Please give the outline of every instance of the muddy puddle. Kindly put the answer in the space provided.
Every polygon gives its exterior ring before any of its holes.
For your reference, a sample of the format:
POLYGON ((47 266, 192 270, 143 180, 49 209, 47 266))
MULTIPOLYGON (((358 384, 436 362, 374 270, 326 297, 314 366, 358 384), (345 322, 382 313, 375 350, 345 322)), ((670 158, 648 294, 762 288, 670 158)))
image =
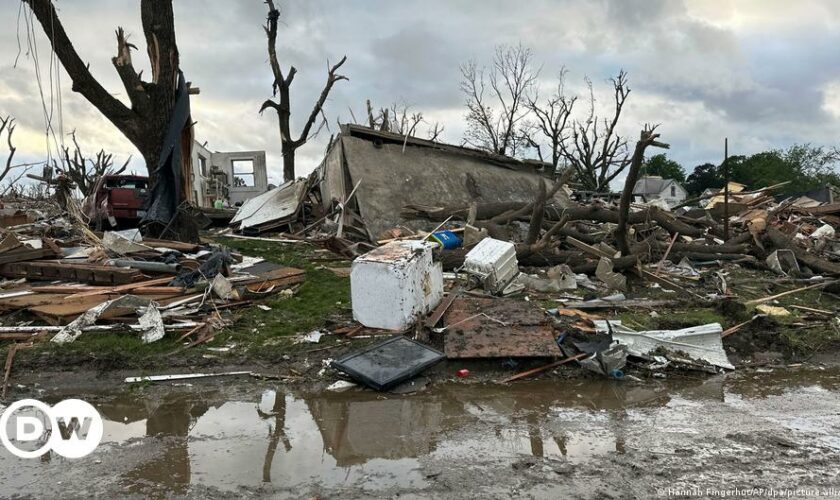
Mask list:
MULTIPOLYGON (((233 381, 213 384, 147 387, 115 394, 82 394, 106 419, 103 442, 92 455, 72 462, 53 455, 33 460, 18 459, 0 450, 0 492, 5 497, 17 494, 135 494, 145 496, 205 496, 253 493, 295 497, 316 493, 344 492, 352 496, 404 493, 453 495, 461 486, 491 495, 507 496, 512 483, 523 491, 550 494, 540 476, 556 483, 567 472, 623 470, 624 459, 654 460, 666 468, 689 461, 713 466, 723 456, 738 460, 761 459, 762 452, 785 453, 801 449, 811 458, 840 454, 840 370, 789 370, 743 373, 706 379, 658 380, 639 383, 600 380, 523 382, 508 386, 444 383, 410 395, 384 395, 358 389, 342 393, 289 391, 283 387, 233 381)), ((39 396, 52 403, 74 394, 50 393, 39 396)), ((691 480, 678 475, 663 481, 671 485, 691 480)), ((772 477, 773 464, 764 464, 763 469, 772 477)), ((639 487, 653 486, 643 479, 639 487)))

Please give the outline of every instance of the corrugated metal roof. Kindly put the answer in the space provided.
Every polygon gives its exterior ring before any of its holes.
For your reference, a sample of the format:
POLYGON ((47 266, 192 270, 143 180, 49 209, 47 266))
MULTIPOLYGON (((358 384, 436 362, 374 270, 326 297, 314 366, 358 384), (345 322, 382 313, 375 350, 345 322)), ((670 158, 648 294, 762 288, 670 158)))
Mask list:
POLYGON ((298 210, 304 190, 307 184, 305 179, 298 180, 286 183, 278 187, 244 202, 237 213, 231 221, 233 223, 241 222, 240 229, 259 225, 264 223, 283 219, 294 215, 298 210))

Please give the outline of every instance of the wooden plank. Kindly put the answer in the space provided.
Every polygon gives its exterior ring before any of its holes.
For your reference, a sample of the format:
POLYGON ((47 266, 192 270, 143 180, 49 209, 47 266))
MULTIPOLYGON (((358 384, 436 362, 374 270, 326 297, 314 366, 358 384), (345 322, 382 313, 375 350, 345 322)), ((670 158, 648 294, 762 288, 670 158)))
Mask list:
POLYGON ((170 276, 138 282, 112 287, 104 287, 98 290, 79 293, 73 296, 76 297, 83 297, 111 293, 121 293, 140 288, 146 288, 159 285, 166 285, 174 279, 170 276))
POLYGON ((555 357, 562 354, 555 340, 553 329, 541 311, 532 304, 522 301, 511 299, 459 298, 453 303, 444 317, 445 332, 444 351, 448 359, 465 358, 534 357, 555 357))
POLYGON ((791 290, 774 295, 752 300, 745 302, 745 305, 756 305, 771 301, 782 297, 817 288, 819 288, 836 283, 838 281, 829 281, 812 285, 791 290))
POLYGON ((588 353, 582 353, 539 367, 519 373, 503 380, 499 383, 506 383, 551 369, 555 368, 567 363, 580 359, 589 355, 588 353))
POLYGON ((425 322, 425 326, 428 328, 434 328, 452 304, 459 294, 455 293, 450 293, 438 306, 427 319, 425 322))
MULTIPOLYGON (((71 301, 41 305, 28 308, 28 310, 37 314, 44 319, 51 318, 51 323, 57 321, 57 324, 65 324, 84 312, 101 303, 111 299, 118 298, 119 294, 111 295, 99 295, 71 301)), ((124 313, 125 309, 116 309, 103 313, 100 317, 105 318, 111 316, 117 316, 124 313)), ((146 298, 156 301, 163 298, 171 298, 171 296, 163 295, 150 295, 146 298)))
POLYGON ((0 299, 0 311, 10 311, 27 308, 28 307, 60 302, 66 298, 66 294, 48 294, 31 294, 0 299))
POLYGON ((53 249, 48 247, 45 247, 40 249, 20 248, 2 253, 0 256, 0 264, 29 261, 39 259, 56 257, 57 256, 53 249))
POLYGON ((200 249, 200 245, 170 240, 150 238, 143 238, 141 244, 151 247, 162 247, 169 248, 183 252, 190 253, 194 253, 200 249))
POLYGON ((33 333, 0 333, 0 340, 28 340, 32 338, 32 337, 37 334, 33 333))
POLYGON ((244 285, 248 291, 255 293, 265 292, 272 287, 285 287, 305 281, 305 270, 290 267, 272 270, 253 279, 235 283, 237 287, 244 285))
POLYGON ((592 256, 597 258, 604 257, 611 259, 615 258, 615 255, 611 255, 593 246, 587 244, 571 236, 567 236, 566 241, 567 243, 584 252, 592 256))
POLYGON ((25 278, 37 280, 52 280, 61 279, 67 281, 75 281, 96 284, 117 285, 131 283, 142 274, 138 271, 133 269, 110 266, 76 263, 71 263, 64 261, 35 261, 31 262, 23 262, 9 263, 0 265, 0 275, 10 278, 25 278))

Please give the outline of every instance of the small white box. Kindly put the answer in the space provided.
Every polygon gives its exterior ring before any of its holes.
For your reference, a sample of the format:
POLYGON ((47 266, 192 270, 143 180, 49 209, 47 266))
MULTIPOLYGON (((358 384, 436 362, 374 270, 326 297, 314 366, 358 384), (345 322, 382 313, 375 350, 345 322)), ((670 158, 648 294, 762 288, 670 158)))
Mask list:
POLYGON ((351 298, 354 319, 367 327, 401 331, 408 329, 420 316, 428 313, 439 304, 443 296, 443 279, 441 263, 433 261, 432 252, 437 244, 419 241, 395 241, 377 248, 355 259, 352 264, 351 273, 351 298))
POLYGON ((489 238, 485 238, 466 254, 463 270, 469 273, 479 276, 483 281, 486 290, 496 293, 501 292, 515 277, 519 272, 514 243, 489 238))

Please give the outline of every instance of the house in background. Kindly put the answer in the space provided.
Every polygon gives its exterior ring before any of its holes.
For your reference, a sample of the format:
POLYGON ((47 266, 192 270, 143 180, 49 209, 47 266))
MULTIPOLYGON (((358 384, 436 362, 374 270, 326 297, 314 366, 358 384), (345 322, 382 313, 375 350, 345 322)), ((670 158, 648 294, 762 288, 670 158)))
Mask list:
POLYGON ((687 192, 683 186, 675 180, 671 179, 664 179, 658 176, 650 176, 639 179, 634 186, 633 193, 634 201, 646 203, 655 200, 663 200, 671 207, 683 202, 687 196, 687 192))
POLYGON ((232 207, 265 192, 268 187, 265 151, 215 152, 211 151, 196 141, 193 148, 192 161, 191 184, 193 188, 193 196, 199 207, 213 207, 215 199, 226 200, 232 207))

